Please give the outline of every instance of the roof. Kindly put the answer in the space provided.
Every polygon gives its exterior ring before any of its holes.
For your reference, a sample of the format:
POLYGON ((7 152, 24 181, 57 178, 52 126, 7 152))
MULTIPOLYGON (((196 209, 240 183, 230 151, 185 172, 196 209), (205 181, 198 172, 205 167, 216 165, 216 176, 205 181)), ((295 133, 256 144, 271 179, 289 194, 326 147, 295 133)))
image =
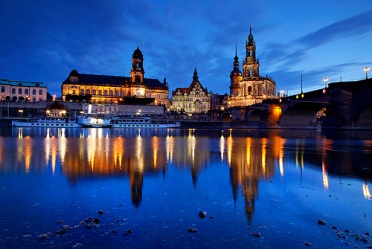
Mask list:
MULTIPOLYGON (((66 79, 63 83, 68 84, 74 84, 95 85, 102 85, 121 86, 127 84, 131 84, 130 77, 118 76, 103 75, 89 74, 80 74, 80 72, 77 76, 78 78, 78 82, 70 82, 69 77, 67 78, 66 79)), ((147 86, 149 88, 167 88, 167 85, 163 83, 156 79, 144 78, 144 82, 142 84, 147 86)))
POLYGON ((174 94, 179 91, 183 94, 188 93, 188 88, 175 88, 177 89, 172 92, 174 94))
POLYGON ((47 85, 46 84, 42 82, 38 82, 22 81, 17 81, 4 79, 0 79, 0 84, 3 85, 19 86, 30 87, 47 87, 47 85))

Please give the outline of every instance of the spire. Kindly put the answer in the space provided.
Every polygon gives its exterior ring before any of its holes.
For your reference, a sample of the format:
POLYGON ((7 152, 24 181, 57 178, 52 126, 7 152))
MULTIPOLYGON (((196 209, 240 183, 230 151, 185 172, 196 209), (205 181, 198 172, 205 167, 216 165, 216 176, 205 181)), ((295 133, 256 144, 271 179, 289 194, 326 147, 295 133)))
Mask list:
POLYGON ((193 80, 198 81, 198 74, 196 68, 194 70, 193 76, 193 80))
POLYGON ((303 90, 302 81, 302 73, 301 75, 301 94, 303 94, 303 90))
POLYGON ((248 38, 249 42, 253 42, 252 28, 252 26, 250 26, 250 32, 248 36, 248 38))
POLYGON ((239 59, 237 55, 237 43, 236 45, 236 53, 235 54, 234 61, 238 61, 239 59))

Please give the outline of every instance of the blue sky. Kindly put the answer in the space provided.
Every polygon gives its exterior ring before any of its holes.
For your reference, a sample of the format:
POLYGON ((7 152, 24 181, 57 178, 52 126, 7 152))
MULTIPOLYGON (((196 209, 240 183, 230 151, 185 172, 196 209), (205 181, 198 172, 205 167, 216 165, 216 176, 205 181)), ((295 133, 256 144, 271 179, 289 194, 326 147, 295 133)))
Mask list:
POLYGON ((194 68, 198 70, 200 83, 210 91, 221 94, 229 93, 229 75, 233 68, 233 60, 237 45, 240 67, 245 56, 245 43, 251 25, 257 48, 256 55, 260 62, 260 76, 270 75, 276 81, 277 91, 283 90, 291 95, 299 92, 302 73, 304 91, 323 88, 325 76, 332 82, 360 80, 366 78, 363 69, 367 66, 372 68, 372 0, 297 0, 279 1, 275 0, 207 1, 186 0, 168 1, 142 1, 128 0, 124 1, 72 0, 55 1, 45 0, 28 1, 12 0, 1 0, 0 5, 0 28, 2 36, 0 42, 0 78, 11 80, 40 81, 48 84, 49 93, 60 95, 61 84, 73 68, 81 73, 129 76, 131 65, 131 55, 138 45, 144 55, 145 78, 167 79, 171 91, 178 87, 188 87, 192 80, 194 68))

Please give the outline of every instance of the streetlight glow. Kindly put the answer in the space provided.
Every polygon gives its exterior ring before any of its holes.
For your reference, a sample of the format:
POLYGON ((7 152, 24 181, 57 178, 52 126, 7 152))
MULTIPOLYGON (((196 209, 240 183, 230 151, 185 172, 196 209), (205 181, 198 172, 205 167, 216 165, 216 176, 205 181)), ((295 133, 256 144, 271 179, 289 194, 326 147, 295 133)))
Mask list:
POLYGON ((326 89, 327 87, 328 79, 326 76, 323 80, 325 85, 324 86, 326 89))
POLYGON ((371 69, 368 67, 366 67, 362 70, 364 70, 366 74, 366 79, 368 79, 368 71, 371 69))

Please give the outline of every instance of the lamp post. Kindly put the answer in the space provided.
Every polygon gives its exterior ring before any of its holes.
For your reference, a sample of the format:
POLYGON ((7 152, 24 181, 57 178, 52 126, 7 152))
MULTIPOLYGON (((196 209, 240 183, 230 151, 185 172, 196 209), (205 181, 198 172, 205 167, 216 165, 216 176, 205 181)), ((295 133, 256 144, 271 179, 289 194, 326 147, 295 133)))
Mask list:
POLYGON ((368 71, 371 69, 368 67, 366 67, 362 70, 364 70, 366 74, 366 79, 368 79, 368 71))
POLYGON ((326 76, 323 80, 325 85, 324 84, 324 88, 327 88, 328 79, 326 76))

